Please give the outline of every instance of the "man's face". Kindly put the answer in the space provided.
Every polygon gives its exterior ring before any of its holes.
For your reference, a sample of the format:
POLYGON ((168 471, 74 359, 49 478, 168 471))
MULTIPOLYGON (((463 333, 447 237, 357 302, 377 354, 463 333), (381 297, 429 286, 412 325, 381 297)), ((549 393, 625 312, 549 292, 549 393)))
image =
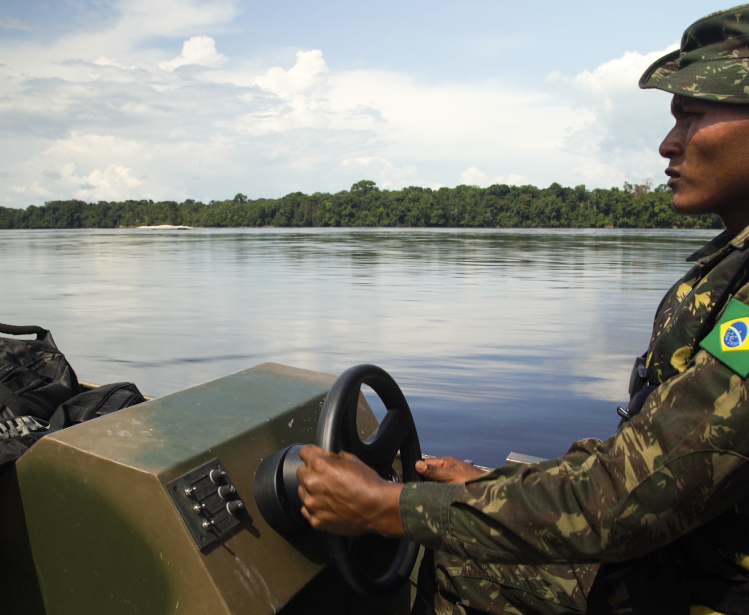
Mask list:
POLYGON ((660 154, 670 160, 666 173, 669 177, 668 186, 672 189, 674 210, 678 213, 690 215, 716 213, 722 218, 727 228, 736 234, 749 224, 749 105, 738 105, 699 100, 675 95, 672 102, 672 114, 677 122, 660 146, 660 154))

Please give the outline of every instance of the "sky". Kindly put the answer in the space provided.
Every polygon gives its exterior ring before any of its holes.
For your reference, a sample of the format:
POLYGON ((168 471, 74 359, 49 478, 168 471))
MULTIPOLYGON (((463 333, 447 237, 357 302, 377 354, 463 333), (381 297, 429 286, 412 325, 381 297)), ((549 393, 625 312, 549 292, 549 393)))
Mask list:
POLYGON ((495 184, 609 187, 649 180, 662 184, 666 165, 656 149, 671 126, 668 93, 638 90, 638 77, 656 58, 677 47, 683 30, 700 17, 729 5, 707 0, 683 0, 677 5, 640 0, 618 3, 585 0, 381 0, 371 3, 331 0, 54 0, 3 0, 0 4, 0 206, 19 207, 61 199, 99 200, 224 200, 240 192, 251 198, 274 198, 293 192, 338 192, 365 178, 385 189, 495 184))

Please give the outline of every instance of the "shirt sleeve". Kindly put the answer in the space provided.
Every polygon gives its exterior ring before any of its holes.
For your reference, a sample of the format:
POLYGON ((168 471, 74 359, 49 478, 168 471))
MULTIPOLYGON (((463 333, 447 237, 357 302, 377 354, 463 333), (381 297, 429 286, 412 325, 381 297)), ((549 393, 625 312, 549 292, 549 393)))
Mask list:
POLYGON ((423 545, 483 562, 506 563, 532 563, 620 561, 643 555, 711 520, 749 495, 749 389, 747 382, 702 349, 686 371, 661 385, 648 399, 641 413, 606 441, 579 440, 565 456, 538 464, 502 467, 465 484, 408 483, 401 492, 400 513, 405 534, 423 545))

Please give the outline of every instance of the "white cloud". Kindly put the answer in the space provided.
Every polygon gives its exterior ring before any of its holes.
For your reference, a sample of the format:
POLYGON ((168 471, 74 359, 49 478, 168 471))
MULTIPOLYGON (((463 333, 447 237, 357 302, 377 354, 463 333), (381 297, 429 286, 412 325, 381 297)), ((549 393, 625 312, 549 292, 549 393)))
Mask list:
POLYGON ((111 200, 124 200, 130 198, 138 198, 139 195, 133 195, 134 190, 142 185, 142 182, 133 176, 133 170, 120 165, 110 164, 103 171, 97 168, 85 177, 74 174, 75 166, 72 162, 63 167, 60 174, 62 181, 75 188, 72 193, 75 198, 88 201, 111 200))
MULTIPOLYGON (((510 185, 526 185, 529 183, 527 177, 523 175, 515 173, 511 173, 503 183, 510 185)), ((502 183, 500 182, 493 182, 496 183, 502 183)))
POLYGON ((577 93, 573 105, 586 120, 583 126, 570 132, 565 141, 564 150, 579 156, 580 160, 572 171, 573 175, 587 183, 602 185, 621 185, 625 180, 636 181, 657 177, 659 184, 663 174, 664 164, 657 152, 658 145, 669 129, 671 120, 667 110, 670 100, 664 92, 640 90, 637 83, 644 70, 658 58, 677 47, 673 45, 664 50, 643 55, 635 52, 629 52, 590 71, 584 71, 573 77, 564 76, 557 72, 550 75, 547 82, 560 89, 568 88, 577 93))
POLYGON ((489 179, 488 175, 476 167, 472 166, 464 171, 460 177, 460 183, 462 184, 483 187, 487 187, 495 184, 520 185, 528 183, 528 178, 522 174, 512 173, 506 177, 502 176, 497 176, 489 179))
POLYGON ((38 182, 34 181, 30 185, 22 186, 9 185, 8 188, 13 192, 20 195, 35 197, 51 197, 52 193, 48 190, 40 186, 38 182))
POLYGON ((358 174, 359 177, 375 181, 381 187, 385 189, 391 189, 400 188, 413 183, 417 171, 416 167, 409 165, 399 167, 392 162, 380 156, 372 156, 368 157, 364 157, 344 159, 341 163, 342 167, 347 167, 358 174))
POLYGON ((159 63, 159 67, 165 70, 172 71, 182 66, 189 65, 197 65, 215 68, 219 67, 227 61, 224 55, 217 52, 214 39, 207 36, 194 36, 184 42, 181 54, 170 61, 163 61, 159 63))
POLYGON ((230 159, 235 153, 230 144, 217 139, 200 142, 193 141, 145 143, 139 140, 125 139, 112 135, 97 135, 73 133, 70 137, 58 140, 50 147, 27 162, 29 167, 45 170, 41 173, 56 198, 75 198, 88 201, 138 199, 183 199, 191 196, 186 184, 201 174, 204 161, 213 160, 230 168, 230 159))
POLYGON ((119 0, 117 4, 121 13, 121 17, 112 28, 99 34, 83 37, 77 36, 76 40, 88 39, 89 43, 98 43, 114 49, 128 48, 132 43, 153 37, 174 37, 194 34, 196 29, 205 31, 212 26, 221 26, 230 23, 237 13, 236 0, 119 0))
POLYGON ((321 50, 312 50, 310 51, 298 51, 296 55, 297 61, 291 69, 285 70, 281 67, 274 67, 268 70, 265 75, 258 76, 253 83, 263 89, 283 97, 288 97, 295 94, 307 94, 326 84, 324 77, 330 72, 321 50))
POLYGON ((465 170, 460 177, 460 183, 467 185, 483 186, 487 185, 487 175, 474 166, 465 170))

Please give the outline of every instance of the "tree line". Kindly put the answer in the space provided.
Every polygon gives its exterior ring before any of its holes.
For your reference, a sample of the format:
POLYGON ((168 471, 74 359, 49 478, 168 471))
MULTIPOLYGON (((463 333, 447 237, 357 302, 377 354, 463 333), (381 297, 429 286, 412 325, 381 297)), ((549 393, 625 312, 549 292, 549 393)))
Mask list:
POLYGON ((486 227, 604 228, 722 228, 721 220, 715 215, 690 217, 676 215, 671 209, 671 192, 664 184, 653 188, 650 181, 640 184, 625 183, 622 188, 588 190, 584 185, 568 188, 555 183, 543 189, 531 186, 492 185, 486 188, 465 185, 437 189, 410 187, 399 190, 382 190, 373 181, 363 180, 356 183, 347 191, 306 195, 298 191, 277 199, 250 199, 239 193, 232 199, 203 203, 188 199, 182 202, 141 200, 88 203, 79 200, 49 201, 42 206, 31 205, 24 209, 0 207, 0 229, 89 228, 113 228, 168 224, 201 227, 486 227))

